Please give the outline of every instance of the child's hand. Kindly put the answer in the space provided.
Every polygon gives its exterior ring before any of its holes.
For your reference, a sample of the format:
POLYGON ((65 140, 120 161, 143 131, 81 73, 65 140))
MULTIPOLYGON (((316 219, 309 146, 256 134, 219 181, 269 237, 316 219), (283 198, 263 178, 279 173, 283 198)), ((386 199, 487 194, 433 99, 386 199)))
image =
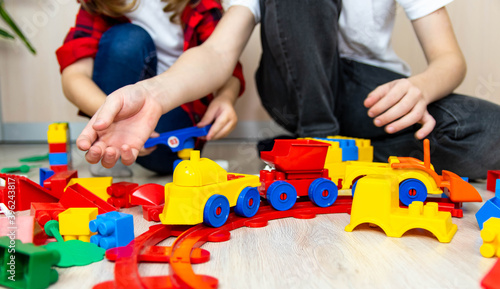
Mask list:
POLYGON ((434 119, 427 110, 428 101, 425 98, 423 92, 408 79, 399 79, 385 84, 378 87, 370 93, 364 102, 365 107, 369 108, 368 115, 374 119, 374 124, 379 127, 384 126, 387 133, 395 133, 416 123, 420 123, 422 126, 415 134, 415 138, 422 139, 431 133, 436 123, 434 119))
POLYGON ((87 151, 86 160, 90 163, 96 163, 101 160, 103 166, 107 168, 112 168, 121 155, 123 165, 130 165, 135 161, 146 140, 150 137, 162 113, 162 107, 158 100, 148 95, 150 95, 144 86, 136 85, 123 87, 107 97, 103 106, 99 109, 86 126, 78 138, 76 144, 80 150, 87 151))
POLYGON ((214 122, 211 128, 206 137, 207 140, 213 140, 222 138, 228 135, 235 127, 237 123, 237 116, 234 107, 234 101, 235 97, 225 94, 221 94, 214 98, 209 105, 207 110, 201 121, 196 125, 199 127, 204 127, 214 122))

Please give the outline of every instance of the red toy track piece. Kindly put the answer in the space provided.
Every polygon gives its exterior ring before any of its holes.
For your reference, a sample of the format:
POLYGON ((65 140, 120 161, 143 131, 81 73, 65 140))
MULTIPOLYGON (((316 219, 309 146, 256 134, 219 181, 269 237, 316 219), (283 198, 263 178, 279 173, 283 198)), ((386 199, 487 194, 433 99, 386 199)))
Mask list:
POLYGON ((60 202, 64 207, 69 208, 77 208, 98 207, 98 214, 101 214, 113 211, 117 211, 117 208, 106 202, 79 184, 77 182, 76 184, 69 186, 61 197, 60 202))
POLYGON ((64 192, 64 190, 69 182, 72 178, 78 178, 78 173, 75 169, 70 171, 63 171, 55 173, 53 176, 44 181, 44 187, 52 191, 54 195, 55 195, 59 198, 61 197, 64 192))
POLYGON ((165 198, 165 190, 164 186, 157 184, 149 183, 151 184, 145 184, 138 187, 131 192, 131 204, 136 205, 141 205, 156 206, 164 204, 165 198))
POLYGON ((495 192, 496 180, 500 178, 500 170, 489 170, 487 173, 487 184, 486 188, 488 191, 495 192))
POLYGON ((110 196, 107 201, 109 203, 118 208, 128 208, 133 206, 130 201, 131 199, 131 192, 136 189, 139 185, 137 183, 125 182, 119 182, 113 184, 107 188, 107 192, 110 196))
POLYGON ((0 203, 5 203, 9 210, 16 211, 29 210, 32 202, 53 203, 58 201, 58 197, 53 193, 27 178, 22 176, 7 174, 0 174, 0 178, 5 180, 5 186, 0 188, 0 203))
POLYGON ((483 279, 481 283, 481 286, 486 289, 500 289, 500 259, 499 259, 492 268, 483 279))
MULTIPOLYGON (((149 246, 144 249, 142 253, 139 254, 138 259, 139 262, 147 262, 168 263, 170 259, 171 253, 171 247, 159 246, 149 246)), ((199 248, 194 248, 191 253, 190 260, 192 264, 199 264, 208 262, 210 259, 210 252, 206 250, 199 248)), ((125 247, 119 247, 106 250, 106 258, 111 261, 116 261, 118 255, 122 253, 119 252, 125 247)))

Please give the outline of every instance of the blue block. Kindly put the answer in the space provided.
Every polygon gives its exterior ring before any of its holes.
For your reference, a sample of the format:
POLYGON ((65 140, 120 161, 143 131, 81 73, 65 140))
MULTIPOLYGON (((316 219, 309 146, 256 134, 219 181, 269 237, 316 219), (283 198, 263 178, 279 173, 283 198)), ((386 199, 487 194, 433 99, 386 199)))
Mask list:
POLYGON ((483 223, 487 221, 489 218, 493 217, 500 218, 500 179, 496 179, 496 190, 495 197, 494 197, 487 201, 475 215, 480 229, 482 230, 483 228, 483 223))
POLYGON ((339 146, 342 150, 342 161, 355 161, 359 159, 359 151, 354 139, 344 139, 322 138, 317 138, 315 139, 330 141, 334 141, 339 143, 339 146))
POLYGON ((49 153, 49 161, 50 165, 68 165, 68 153, 49 153))
POLYGON ((43 188, 44 184, 44 181, 54 175, 55 173, 54 171, 48 168, 40 168, 39 171, 39 183, 43 188))
POLYGON ((91 237, 90 241, 102 248, 106 249, 125 246, 129 244, 134 238, 134 230, 133 217, 132 215, 114 211, 104 214, 98 215, 96 219, 89 222, 89 229, 93 232, 99 233, 91 237))
POLYGON ((189 148, 194 148, 195 140, 198 137, 206 136, 211 128, 211 124, 207 126, 202 128, 194 127, 190 127, 169 132, 161 133, 159 137, 153 138, 148 139, 144 145, 144 148, 152 147, 160 144, 167 145, 173 152, 177 152, 184 149, 189 148))

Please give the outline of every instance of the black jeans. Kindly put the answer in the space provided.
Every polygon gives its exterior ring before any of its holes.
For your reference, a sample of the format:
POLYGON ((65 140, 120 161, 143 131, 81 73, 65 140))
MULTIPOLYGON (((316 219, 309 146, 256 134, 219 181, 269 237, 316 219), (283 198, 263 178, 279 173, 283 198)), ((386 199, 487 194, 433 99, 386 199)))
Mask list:
MULTIPOLYGON (((293 0, 282 1, 276 0, 261 0, 261 32, 263 52, 259 68, 256 74, 256 81, 262 103, 273 119, 287 130, 299 137, 311 136, 318 137, 341 134, 345 136, 367 138, 371 139, 374 147, 374 157, 376 161, 387 161, 389 156, 409 156, 422 159, 422 141, 414 139, 414 134, 421 126, 417 124, 395 134, 388 134, 381 128, 374 126, 373 119, 369 117, 363 103, 368 93, 380 85, 405 76, 388 70, 345 59, 340 59, 338 51, 338 17, 340 13, 341 0, 317 0, 313 1, 293 0)), ((435 168, 439 173, 444 169, 472 179, 485 178, 487 170, 500 169, 500 154, 496 153, 500 138, 500 106, 480 99, 456 94, 452 94, 429 105, 428 110, 436 121, 436 127, 428 137, 431 142, 431 160, 435 168)))

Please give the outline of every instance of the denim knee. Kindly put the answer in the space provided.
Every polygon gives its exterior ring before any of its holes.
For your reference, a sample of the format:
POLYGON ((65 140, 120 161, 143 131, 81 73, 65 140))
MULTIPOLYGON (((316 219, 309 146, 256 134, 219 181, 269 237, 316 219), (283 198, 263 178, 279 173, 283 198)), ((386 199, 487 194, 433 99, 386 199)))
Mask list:
POLYGON ((103 34, 99 44, 99 51, 110 51, 107 54, 108 60, 116 59, 116 61, 128 63, 137 59, 139 55, 143 55, 143 59, 151 55, 151 57, 156 56, 156 48, 153 40, 147 31, 141 27, 130 23, 126 23, 113 26, 103 34))

